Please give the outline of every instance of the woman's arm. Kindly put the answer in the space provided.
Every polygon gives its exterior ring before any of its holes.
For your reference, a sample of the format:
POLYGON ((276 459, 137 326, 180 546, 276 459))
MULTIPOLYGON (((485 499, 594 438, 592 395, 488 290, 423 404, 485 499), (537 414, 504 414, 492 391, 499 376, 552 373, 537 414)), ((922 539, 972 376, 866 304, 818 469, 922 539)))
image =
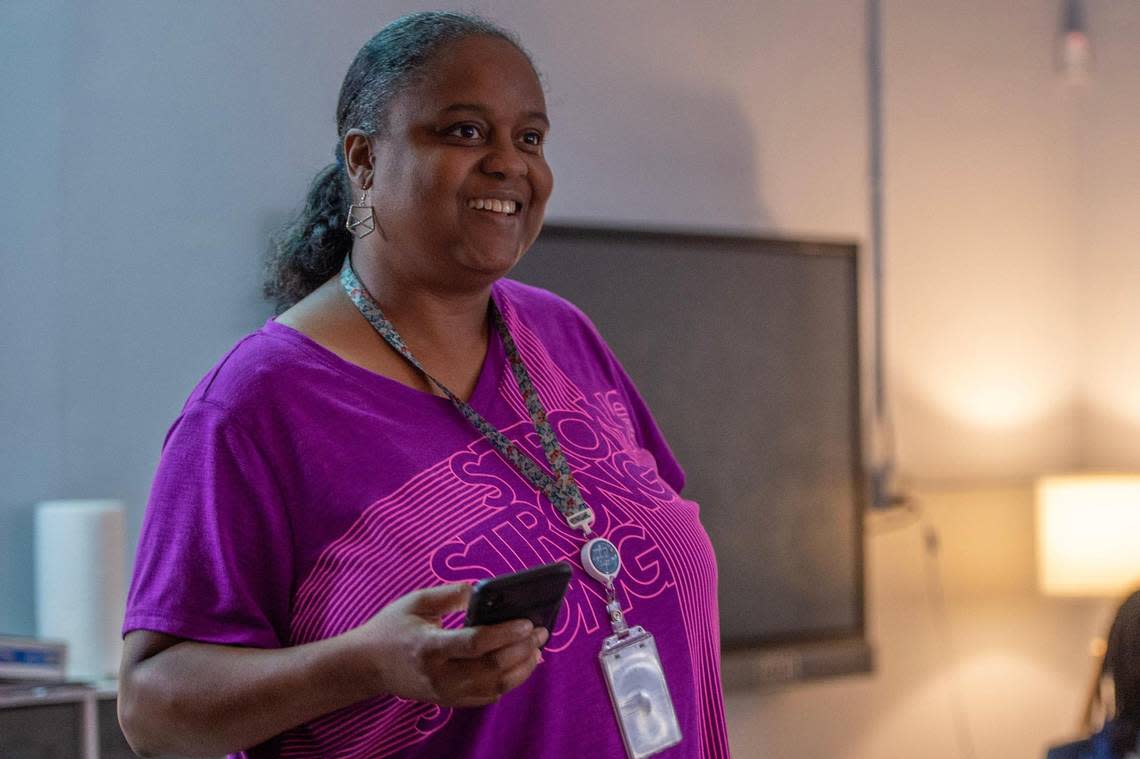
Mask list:
POLYGON ((471 586, 462 583, 411 592, 388 605, 364 625, 334 638, 282 649, 256 649, 201 643, 146 630, 135 630, 126 636, 120 678, 119 719, 132 749, 142 756, 173 753, 191 756, 215 756, 248 748, 307 721, 369 697, 387 694, 449 706, 477 706, 489 704, 527 679, 538 661, 538 650, 548 633, 524 620, 449 631, 438 626, 443 614, 465 609, 471 586))

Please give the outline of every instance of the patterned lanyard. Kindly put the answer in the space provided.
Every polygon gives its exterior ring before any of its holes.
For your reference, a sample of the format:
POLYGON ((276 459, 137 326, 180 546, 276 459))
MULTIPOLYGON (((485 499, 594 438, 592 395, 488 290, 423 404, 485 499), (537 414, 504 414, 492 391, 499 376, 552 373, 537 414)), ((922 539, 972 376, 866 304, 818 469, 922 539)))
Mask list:
POLYGON ((489 303, 490 315, 502 339, 507 359, 541 441, 547 461, 558 476, 555 480, 529 455, 519 450, 517 446, 473 409, 427 372, 413 355, 353 270, 349 255, 345 260, 340 273, 342 287, 360 312, 386 342, 443 392, 466 419, 537 488, 544 493, 573 529, 581 529, 587 537, 594 519, 593 511, 586 505, 518 350, 493 299, 489 303))

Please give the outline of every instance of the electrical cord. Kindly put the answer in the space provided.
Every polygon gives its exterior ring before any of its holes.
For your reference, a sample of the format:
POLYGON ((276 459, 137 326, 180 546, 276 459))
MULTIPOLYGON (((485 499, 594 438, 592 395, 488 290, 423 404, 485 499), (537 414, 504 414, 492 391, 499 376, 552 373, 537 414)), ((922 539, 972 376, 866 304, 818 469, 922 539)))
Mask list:
POLYGON ((879 535, 893 532, 908 528, 920 522, 922 517, 914 499, 908 495, 902 495, 895 498, 892 505, 865 511, 865 522, 867 535, 879 535))
POLYGON ((960 676, 959 659, 951 631, 940 564, 941 550, 941 540, 938 532, 915 499, 911 500, 919 516, 925 558, 928 600, 935 614, 935 628, 940 638, 940 650, 945 651, 950 664, 949 693, 950 705, 959 755, 966 759, 977 759, 975 741, 969 723, 960 676))
POLYGON ((936 528, 930 521, 917 498, 909 494, 898 497, 889 508, 866 513, 867 535, 882 535, 917 526, 923 549, 926 599, 934 617, 934 626, 938 648, 949 662, 948 697, 958 755, 963 759, 977 759, 975 740, 969 722, 960 676, 958 655, 951 630, 940 564, 941 550, 941 539, 936 528))

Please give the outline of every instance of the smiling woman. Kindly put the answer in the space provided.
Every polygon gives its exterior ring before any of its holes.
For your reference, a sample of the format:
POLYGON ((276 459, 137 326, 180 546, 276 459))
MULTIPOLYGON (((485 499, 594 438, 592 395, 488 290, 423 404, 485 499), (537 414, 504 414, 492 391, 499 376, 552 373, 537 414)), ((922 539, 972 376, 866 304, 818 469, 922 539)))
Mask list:
MULTIPOLYGON (((487 287, 509 271, 538 235, 552 186, 552 174, 543 154, 543 142, 548 127, 543 92, 529 60, 514 44, 497 37, 473 36, 452 44, 424 69, 425 86, 402 93, 393 101, 382 137, 356 129, 348 130, 343 140, 347 169, 352 184, 370 198, 381 235, 368 247, 379 255, 361 256, 358 271, 385 289, 372 294, 387 305, 395 294, 419 290, 485 293, 487 287), (504 201, 515 207, 514 213, 503 213, 504 201)), ((475 321, 485 323, 482 311, 475 321)))
POLYGON ((548 292, 504 279, 540 233, 553 179, 543 153, 549 124, 543 91, 531 60, 511 36, 482 19, 451 13, 420 13, 392 22, 365 45, 349 68, 338 102, 336 160, 315 179, 304 210, 279 238, 266 290, 284 310, 233 348, 198 384, 168 434, 147 509, 124 626, 119 720, 137 752, 257 757, 501 757, 726 756, 727 748, 719 668, 715 561, 695 504, 680 497, 685 477, 637 390, 591 323, 574 306, 548 292), (573 568, 564 608, 549 631, 525 619, 461 628, 473 581, 554 562, 573 568))

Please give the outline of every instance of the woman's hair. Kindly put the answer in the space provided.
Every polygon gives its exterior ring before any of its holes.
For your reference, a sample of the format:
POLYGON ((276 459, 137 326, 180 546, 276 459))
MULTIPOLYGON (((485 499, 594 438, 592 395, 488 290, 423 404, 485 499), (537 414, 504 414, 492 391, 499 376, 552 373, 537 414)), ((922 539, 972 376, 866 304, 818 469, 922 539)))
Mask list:
POLYGON ((1104 703, 1099 688, 1094 691, 1093 701, 1090 705, 1089 714, 1103 714, 1107 720, 1105 726, 1114 755, 1122 755, 1135 749, 1140 735, 1140 589, 1129 595, 1120 606, 1110 627, 1099 679, 1108 679, 1112 682, 1113 703, 1104 703))
POLYGON ((519 41, 510 33, 478 16, 448 12, 423 12, 406 15, 387 25, 362 47, 351 64, 340 89, 336 112, 337 142, 334 161, 319 172, 311 184, 303 209, 274 236, 267 260, 264 294, 284 310, 317 288, 335 274, 352 247, 352 236, 345 227, 351 189, 345 167, 342 141, 348 129, 359 129, 369 134, 383 134, 392 102, 399 94, 416 85, 426 66, 443 47, 470 36, 492 36, 509 42, 531 60, 519 41))

